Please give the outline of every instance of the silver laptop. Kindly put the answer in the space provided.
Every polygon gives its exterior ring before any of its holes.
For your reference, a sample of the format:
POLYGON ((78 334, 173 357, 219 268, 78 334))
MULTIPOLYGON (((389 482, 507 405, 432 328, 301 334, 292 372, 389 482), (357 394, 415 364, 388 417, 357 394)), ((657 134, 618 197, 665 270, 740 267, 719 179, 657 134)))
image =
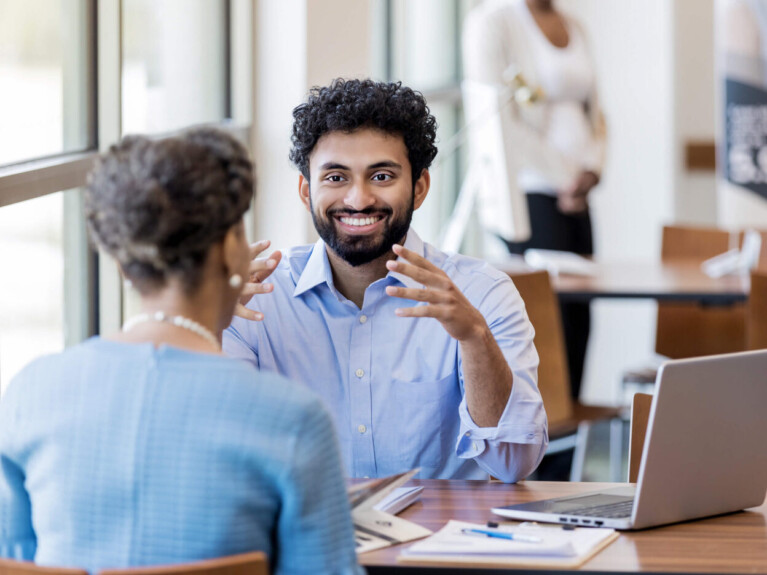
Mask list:
POLYGON ((762 350, 666 362, 659 370, 637 483, 614 489, 491 509, 495 514, 514 519, 609 527, 620 529, 639 529, 736 511, 761 505, 767 494, 767 350, 762 350))

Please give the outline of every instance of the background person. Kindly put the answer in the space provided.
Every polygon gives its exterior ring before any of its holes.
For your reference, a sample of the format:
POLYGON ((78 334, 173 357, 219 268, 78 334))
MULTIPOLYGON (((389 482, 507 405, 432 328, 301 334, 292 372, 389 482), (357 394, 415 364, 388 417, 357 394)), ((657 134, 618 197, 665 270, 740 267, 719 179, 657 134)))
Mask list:
MULTIPOLYGON (((144 313, 127 322, 120 334, 89 340, 62 353, 36 360, 14 379, 0 404, 0 556, 29 560, 45 565, 82 567, 94 572, 102 568, 179 563, 261 549, 269 555, 272 573, 358 573, 349 508, 330 416, 311 392, 275 374, 259 373, 251 366, 222 356, 219 334, 229 323, 245 278, 265 272, 264 263, 249 263, 266 245, 248 248, 242 218, 253 196, 253 172, 246 150, 227 134, 201 128, 182 137, 156 141, 129 136, 103 156, 91 175, 86 200, 88 226, 99 246, 115 258, 140 295, 144 313)), ((263 290, 250 283, 250 294, 263 290)))
MULTIPOLYGON (((526 192, 532 235, 528 241, 520 243, 507 242, 510 252, 520 254, 529 248, 563 250, 585 255, 593 254, 592 228, 588 202, 590 192, 599 183, 604 161, 606 130, 597 95, 596 74, 583 29, 577 22, 558 11, 553 0, 486 0, 467 16, 463 37, 464 73, 466 79, 506 88, 517 73, 532 91, 540 88, 542 96, 526 105, 512 102, 514 132, 506 143, 521 169, 518 175, 518 185, 526 192)), ((567 303, 561 306, 573 398, 579 397, 590 324, 589 304, 567 303)))

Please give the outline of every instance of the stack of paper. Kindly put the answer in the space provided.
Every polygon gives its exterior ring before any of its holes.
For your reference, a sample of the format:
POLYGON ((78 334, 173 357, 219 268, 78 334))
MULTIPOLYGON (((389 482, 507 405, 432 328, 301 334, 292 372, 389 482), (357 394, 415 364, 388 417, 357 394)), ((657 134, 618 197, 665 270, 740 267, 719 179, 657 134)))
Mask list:
POLYGON ((395 492, 420 470, 415 469, 408 472, 355 485, 348 489, 355 531, 356 549, 358 554, 396 544, 410 541, 430 535, 430 530, 391 514, 391 509, 402 509, 420 496, 421 488, 407 488, 397 494, 387 504, 387 496, 395 492))
POLYGON ((578 567, 619 536, 613 529, 591 528, 579 528, 566 530, 560 527, 540 526, 536 524, 524 524, 514 527, 502 525, 496 528, 458 521, 450 521, 444 528, 430 537, 405 549, 399 557, 401 562, 445 562, 501 565, 578 567), (477 533, 467 534, 465 530, 496 533, 501 536, 483 536, 477 533), (502 538, 504 534, 522 535, 524 541, 502 538))
POLYGON ((395 489, 382 500, 374 506, 375 509, 381 511, 394 515, 398 514, 406 508, 419 500, 424 486, 414 486, 412 487, 403 487, 395 489))

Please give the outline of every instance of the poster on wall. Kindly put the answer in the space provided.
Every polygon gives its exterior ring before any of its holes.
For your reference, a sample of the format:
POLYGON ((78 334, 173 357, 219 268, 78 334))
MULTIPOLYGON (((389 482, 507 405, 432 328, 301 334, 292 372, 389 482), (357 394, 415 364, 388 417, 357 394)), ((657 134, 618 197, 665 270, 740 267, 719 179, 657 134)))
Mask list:
POLYGON ((767 225, 767 0, 717 0, 717 13, 718 63, 723 117, 720 126, 720 213, 725 224, 742 225, 767 225))

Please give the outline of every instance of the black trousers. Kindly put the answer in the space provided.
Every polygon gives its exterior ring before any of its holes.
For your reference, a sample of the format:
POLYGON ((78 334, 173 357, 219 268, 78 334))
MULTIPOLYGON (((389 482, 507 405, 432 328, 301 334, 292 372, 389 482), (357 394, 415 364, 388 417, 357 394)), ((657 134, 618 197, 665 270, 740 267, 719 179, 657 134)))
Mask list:
MULTIPOLYGON (((588 210, 582 214, 572 215, 565 214, 559 211, 555 197, 540 193, 527 193, 527 197, 531 226, 531 238, 525 242, 506 242, 510 253, 521 254, 528 248, 546 249, 570 251, 582 255, 593 255, 593 243, 591 219, 588 210)), ((588 303, 560 303, 571 384, 572 397, 577 400, 580 392, 586 351, 590 329, 590 309, 588 303)))

